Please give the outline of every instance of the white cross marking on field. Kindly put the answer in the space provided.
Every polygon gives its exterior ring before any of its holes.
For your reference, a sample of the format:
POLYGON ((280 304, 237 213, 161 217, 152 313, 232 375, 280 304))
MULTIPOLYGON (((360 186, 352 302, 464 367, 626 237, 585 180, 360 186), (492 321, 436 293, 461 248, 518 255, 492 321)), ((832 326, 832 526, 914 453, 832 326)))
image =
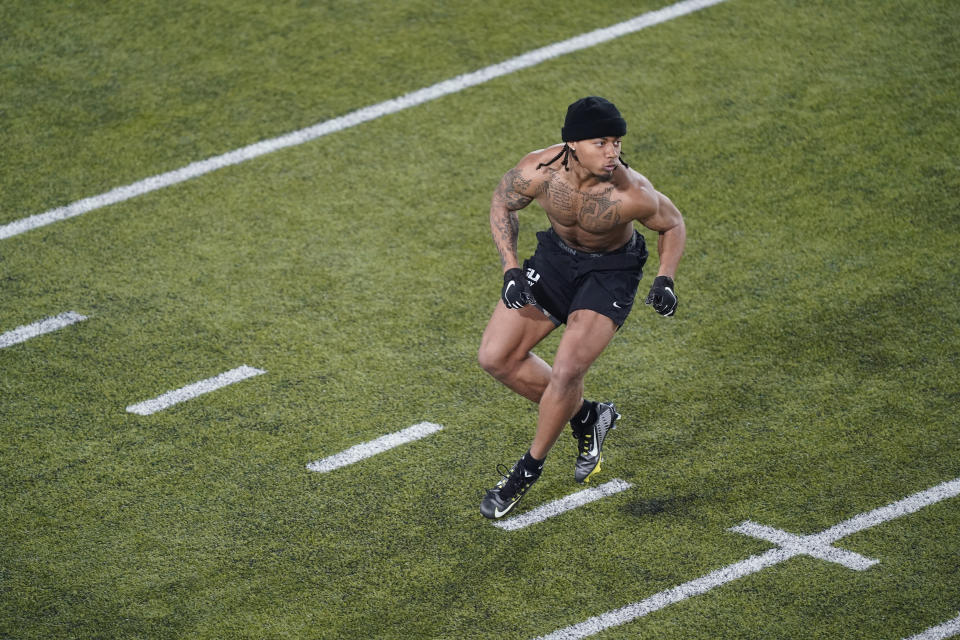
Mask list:
POLYGON ((878 561, 855 553, 834 547, 828 542, 815 535, 803 536, 792 534, 782 530, 752 522, 748 520, 728 530, 768 541, 788 551, 807 555, 831 562, 835 562, 854 570, 862 571, 876 564, 878 561))
MULTIPOLYGON (((868 512, 862 513, 812 536, 798 536, 747 521, 732 529, 741 533, 769 535, 779 547, 721 568, 675 587, 653 594, 645 599, 599 615, 538 638, 538 640, 573 640, 587 637, 647 615, 670 605, 707 592, 719 586, 734 581, 785 561, 797 555, 807 554, 837 562, 842 558, 854 564, 875 561, 829 546, 842 538, 917 511, 923 508, 960 495, 960 478, 956 478, 868 512)), ((956 633, 955 625, 952 621, 931 631, 930 635, 921 635, 922 640, 940 640, 956 633)))

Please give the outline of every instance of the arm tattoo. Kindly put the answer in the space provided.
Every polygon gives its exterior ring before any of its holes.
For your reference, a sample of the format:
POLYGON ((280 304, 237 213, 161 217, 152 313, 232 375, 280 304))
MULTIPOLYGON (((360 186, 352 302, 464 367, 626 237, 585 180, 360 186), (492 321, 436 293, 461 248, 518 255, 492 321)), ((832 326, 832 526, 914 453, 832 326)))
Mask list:
POLYGON ((519 220, 516 211, 508 211, 506 215, 494 221, 495 243, 500 254, 501 266, 505 266, 507 256, 516 256, 517 252, 519 231, 519 220))
POLYGON ((496 213, 491 219, 491 225, 493 232, 495 244, 499 252, 502 266, 506 265, 508 258, 516 259, 518 247, 519 223, 517 211, 527 206, 534 198, 525 194, 532 184, 532 180, 524 178, 520 170, 513 168, 504 175, 495 191, 493 200, 495 206, 492 211, 496 213))
POLYGON ((522 193, 528 189, 532 181, 523 177, 520 171, 515 168, 507 172, 500 182, 495 192, 494 196, 496 200, 504 204, 509 210, 514 211, 524 208, 534 199, 522 193))

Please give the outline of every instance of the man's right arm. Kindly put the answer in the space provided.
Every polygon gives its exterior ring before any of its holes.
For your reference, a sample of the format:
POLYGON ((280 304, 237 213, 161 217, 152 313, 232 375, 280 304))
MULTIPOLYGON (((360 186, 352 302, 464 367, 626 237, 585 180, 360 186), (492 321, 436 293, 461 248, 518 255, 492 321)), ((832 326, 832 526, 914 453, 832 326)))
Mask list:
POLYGON ((517 211, 527 206, 534 199, 533 180, 523 174, 524 166, 529 167, 532 154, 504 175, 494 193, 490 210, 490 225, 495 244, 500 255, 503 272, 503 285, 501 296, 504 305, 510 309, 519 309, 533 302, 534 298, 519 263, 518 252, 519 221, 517 211))
POLYGON ((519 222, 517 211, 527 206, 533 199, 533 195, 528 195, 532 181, 524 177, 521 169, 518 165, 503 176, 493 195, 490 210, 490 224, 494 242, 500 255, 503 271, 519 267, 518 250, 519 222))

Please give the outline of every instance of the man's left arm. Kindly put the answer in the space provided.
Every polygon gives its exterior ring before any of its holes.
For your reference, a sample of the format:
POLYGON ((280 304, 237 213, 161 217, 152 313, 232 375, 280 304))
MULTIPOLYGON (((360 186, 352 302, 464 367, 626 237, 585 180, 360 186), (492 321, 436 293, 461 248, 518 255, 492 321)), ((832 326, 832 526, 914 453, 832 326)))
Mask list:
POLYGON ((659 260, 658 276, 674 277, 685 247, 686 235, 685 224, 682 215, 670 199, 657 191, 658 209, 656 216, 656 227, 648 227, 659 232, 657 245, 659 260))
POLYGON ((656 202, 651 215, 641 220, 644 226, 658 232, 657 246, 659 261, 658 275, 655 279, 645 302, 653 307, 661 316, 674 316, 678 302, 674 281, 676 271, 685 247, 686 231, 683 216, 670 199, 661 193, 654 191, 656 202))

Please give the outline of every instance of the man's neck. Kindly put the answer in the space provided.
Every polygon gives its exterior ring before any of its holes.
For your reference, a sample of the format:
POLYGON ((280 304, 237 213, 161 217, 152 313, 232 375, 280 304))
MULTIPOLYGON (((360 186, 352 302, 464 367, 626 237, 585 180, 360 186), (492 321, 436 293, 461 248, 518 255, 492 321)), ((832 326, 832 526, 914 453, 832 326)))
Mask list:
POLYGON ((587 191, 591 190, 599 185, 604 185, 610 183, 612 179, 612 174, 610 179, 606 179, 589 171, 574 158, 570 163, 570 171, 566 173, 566 178, 573 188, 579 191, 587 191))

